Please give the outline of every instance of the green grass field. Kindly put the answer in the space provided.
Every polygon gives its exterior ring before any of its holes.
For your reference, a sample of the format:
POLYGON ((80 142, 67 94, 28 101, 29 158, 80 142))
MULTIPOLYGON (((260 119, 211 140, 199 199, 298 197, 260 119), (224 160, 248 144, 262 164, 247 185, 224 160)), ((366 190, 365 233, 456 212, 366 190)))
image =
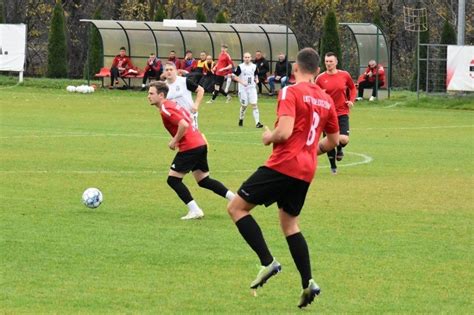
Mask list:
MULTIPOLYGON (((86 95, 66 93, 65 89, 41 88, 28 80, 24 86, 10 86, 0 83, 1 145, 0 282, 0 313, 71 313, 188 314, 199 313, 282 314, 301 313, 296 306, 300 292, 300 280, 279 227, 276 206, 255 208, 253 215, 260 224, 273 254, 283 265, 282 273, 270 281, 253 297, 248 288, 257 273, 258 259, 241 238, 226 212, 226 200, 200 188, 189 177, 185 181, 206 215, 202 221, 183 222, 179 218, 186 213, 186 208, 166 183, 168 167, 175 153, 167 148, 168 136, 155 109, 148 105, 144 91, 101 91, 86 95), (81 204, 81 193, 88 187, 100 187, 105 200, 97 210, 90 210, 81 204)), ((471 313, 473 309, 474 283, 473 251, 474 101, 472 97, 422 98, 418 104, 413 93, 395 92, 390 100, 373 103, 358 103, 351 116, 351 142, 337 176, 330 175, 326 156, 320 157, 320 167, 309 192, 301 217, 301 226, 310 247, 314 277, 322 289, 322 295, 306 310, 315 313, 471 313)), ((234 190, 268 157, 271 149, 260 144, 261 131, 254 128, 250 109, 243 128, 237 127, 238 105, 236 98, 227 105, 221 96, 215 104, 203 104, 200 113, 200 126, 210 143, 209 161, 212 175, 234 190)), ((260 104, 262 122, 272 126, 275 118, 275 98, 262 98, 260 104)))

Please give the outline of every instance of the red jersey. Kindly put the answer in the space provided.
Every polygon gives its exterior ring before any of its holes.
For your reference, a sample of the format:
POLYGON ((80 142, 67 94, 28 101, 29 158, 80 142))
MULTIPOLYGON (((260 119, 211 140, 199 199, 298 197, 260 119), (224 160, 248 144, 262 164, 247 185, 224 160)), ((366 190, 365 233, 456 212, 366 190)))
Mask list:
POLYGON ((325 92, 331 96, 334 102, 338 116, 344 115, 348 115, 350 111, 349 107, 346 103, 346 101, 354 102, 356 97, 357 92, 353 81, 349 73, 343 70, 339 70, 334 74, 329 74, 325 72, 319 75, 316 79, 316 84, 322 88, 325 92))
MULTIPOLYGON (((338 121, 333 101, 330 96, 323 92, 319 86, 309 82, 301 82, 294 85, 283 88, 279 93, 277 111, 277 117, 287 116, 294 117, 294 127, 291 135, 284 143, 277 143, 273 145, 273 152, 265 164, 265 166, 288 176, 302 180, 309 183, 312 181, 317 165, 317 149, 321 133, 323 131, 329 134, 338 132, 339 128, 338 121)), ((278 126, 278 118, 274 126, 278 126)))
POLYGON ((373 83, 377 82, 376 81, 376 76, 378 71, 378 80, 382 87, 385 83, 385 74, 383 66, 379 65, 378 64, 375 68, 367 67, 363 74, 360 75, 358 79, 358 83, 362 82, 363 81, 367 81, 373 83), (372 73, 371 77, 367 74, 372 73))
POLYGON ((218 58, 216 66, 215 74, 219 76, 224 76, 228 74, 232 73, 232 68, 225 70, 221 70, 224 68, 228 66, 228 65, 232 65, 233 67, 233 62, 230 56, 227 52, 223 51, 224 52, 221 52, 218 58))
POLYGON ((178 147, 180 152, 187 151, 196 148, 200 146, 207 145, 199 130, 193 127, 193 119, 188 111, 183 107, 182 107, 175 102, 170 100, 165 100, 160 107, 160 111, 164 126, 172 136, 175 136, 177 132, 180 120, 184 119, 189 125, 189 126, 184 135, 178 143, 178 147))
POLYGON ((118 55, 113 59, 112 66, 112 67, 121 68, 125 68, 125 70, 121 70, 120 73, 122 74, 126 72, 127 72, 127 70, 135 68, 131 61, 131 59, 127 56, 122 57, 119 55, 118 55))

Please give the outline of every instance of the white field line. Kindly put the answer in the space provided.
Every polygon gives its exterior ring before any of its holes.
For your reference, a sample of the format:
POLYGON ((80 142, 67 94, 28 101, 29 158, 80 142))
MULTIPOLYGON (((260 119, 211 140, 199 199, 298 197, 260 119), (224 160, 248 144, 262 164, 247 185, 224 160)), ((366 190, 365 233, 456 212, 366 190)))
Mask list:
MULTIPOLYGON (((34 175, 39 174, 76 174, 80 175, 95 174, 109 174, 113 175, 118 174, 123 175, 146 174, 150 175, 159 174, 163 174, 163 175, 168 173, 168 169, 159 171, 153 170, 140 170, 142 171, 134 170, 123 171, 119 170, 0 170, 0 174, 30 174, 34 175)), ((345 152, 346 155, 353 155, 361 158, 361 160, 359 161, 343 164, 344 163, 338 163, 338 167, 350 167, 365 164, 371 163, 373 160, 373 158, 367 154, 351 152, 345 152)), ((225 170, 213 169, 210 173, 252 173, 257 169, 249 169, 225 170)), ((318 166, 318 169, 329 168, 329 165, 325 165, 323 166, 318 166)))

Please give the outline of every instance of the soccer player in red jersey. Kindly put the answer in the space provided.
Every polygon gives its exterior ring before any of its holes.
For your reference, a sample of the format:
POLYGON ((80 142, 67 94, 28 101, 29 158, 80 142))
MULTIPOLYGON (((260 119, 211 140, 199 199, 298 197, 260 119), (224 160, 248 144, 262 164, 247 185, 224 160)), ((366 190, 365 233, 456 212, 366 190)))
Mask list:
POLYGON ((234 194, 220 182, 209 177, 209 168, 207 158, 207 145, 205 140, 199 130, 193 127, 191 115, 185 108, 180 106, 173 101, 166 99, 168 88, 166 82, 156 81, 151 83, 148 93, 148 99, 151 105, 156 106, 160 113, 165 127, 172 137, 168 145, 171 150, 179 150, 172 162, 167 181, 168 185, 176 192, 179 197, 187 206, 189 210, 187 214, 180 219, 186 220, 203 218, 204 214, 191 195, 191 193, 181 180, 190 170, 199 186, 211 190, 215 193, 232 201, 234 194))
POLYGON ((225 80, 227 75, 231 74, 234 65, 232 60, 228 52, 228 46, 224 44, 221 47, 221 52, 218 57, 218 59, 212 70, 215 76, 215 82, 213 94, 212 99, 206 103, 212 103, 218 96, 219 92, 226 96, 226 102, 230 102, 231 96, 222 89, 225 80))
POLYGON ((316 78, 316 84, 322 88, 327 93, 331 96, 335 104, 340 129, 339 144, 336 149, 332 150, 327 154, 330 162, 332 174, 337 174, 337 166, 336 161, 342 161, 344 154, 343 149, 349 142, 349 135, 350 131, 349 124, 349 118, 350 108, 353 107, 357 92, 353 81, 350 75, 347 71, 339 70, 337 68, 338 60, 336 55, 329 51, 325 56, 325 65, 327 70, 316 78))
POLYGON ((281 266, 271 254, 264 239, 261 229, 249 212, 257 205, 268 206, 276 202, 279 209, 280 224, 287 241, 292 256, 301 277, 302 291, 298 307, 302 308, 310 304, 320 292, 320 288, 312 278, 309 252, 307 244, 298 224, 298 217, 303 206, 310 183, 314 176, 317 165, 317 156, 333 149, 337 144, 339 133, 336 111, 332 99, 312 81, 319 71, 319 56, 313 48, 304 48, 298 54, 294 65, 295 85, 284 87, 279 93, 275 129, 271 132, 267 127, 262 136, 263 145, 273 144, 273 150, 265 165, 261 167, 243 183, 234 199, 228 204, 228 212, 243 238, 259 257, 262 266, 256 278, 250 285, 251 289, 256 289, 281 270, 281 266), (328 135, 319 142, 320 136, 323 131, 328 135))

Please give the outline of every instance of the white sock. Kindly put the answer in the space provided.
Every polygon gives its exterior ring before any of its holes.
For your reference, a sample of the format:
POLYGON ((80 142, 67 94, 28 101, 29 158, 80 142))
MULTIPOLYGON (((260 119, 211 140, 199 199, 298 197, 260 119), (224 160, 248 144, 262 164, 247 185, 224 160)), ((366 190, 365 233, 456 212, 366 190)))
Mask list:
POLYGON ((234 199, 235 195, 232 191, 228 190, 226 194, 226 199, 230 200, 229 201, 233 199, 234 199))
POLYGON ((256 124, 259 123, 260 119, 259 121, 259 112, 258 107, 255 107, 253 110, 253 116, 256 124))
POLYGON ((189 211, 196 212, 201 209, 199 207, 195 201, 196 200, 194 200, 190 201, 187 205, 187 206, 189 210, 189 211))
POLYGON ((240 115, 239 119, 243 120, 244 118, 247 107, 248 106, 241 106, 240 111, 240 115))
POLYGON ((198 112, 192 114, 194 122, 193 124, 196 129, 198 129, 198 112))
POLYGON ((228 77, 226 81, 226 85, 224 90, 226 94, 227 92, 228 94, 228 91, 230 86, 231 80, 232 82, 231 77, 228 77))

